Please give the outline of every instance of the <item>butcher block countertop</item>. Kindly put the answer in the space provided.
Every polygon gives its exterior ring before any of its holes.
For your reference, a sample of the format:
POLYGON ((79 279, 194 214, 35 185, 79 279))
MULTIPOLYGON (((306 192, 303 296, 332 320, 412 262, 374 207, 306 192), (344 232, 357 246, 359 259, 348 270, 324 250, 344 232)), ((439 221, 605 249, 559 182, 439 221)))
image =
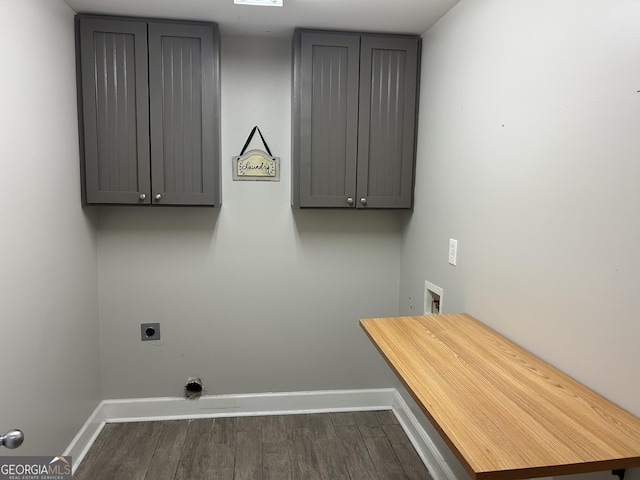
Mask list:
POLYGON ((481 480, 509 480, 640 467, 640 419, 609 401, 466 314, 438 315, 364 319, 359 323, 473 479, 481 480))

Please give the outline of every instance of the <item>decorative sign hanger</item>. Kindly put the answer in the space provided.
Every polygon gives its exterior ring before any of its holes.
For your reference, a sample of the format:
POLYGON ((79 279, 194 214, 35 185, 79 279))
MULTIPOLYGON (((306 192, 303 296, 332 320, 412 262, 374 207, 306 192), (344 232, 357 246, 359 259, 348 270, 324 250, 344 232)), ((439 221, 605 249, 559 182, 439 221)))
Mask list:
POLYGON ((272 156, 271 152, 258 126, 254 126, 239 156, 233 157, 233 181, 280 181, 280 158, 272 156), (257 129, 266 151, 255 149, 245 152, 254 135, 257 129))

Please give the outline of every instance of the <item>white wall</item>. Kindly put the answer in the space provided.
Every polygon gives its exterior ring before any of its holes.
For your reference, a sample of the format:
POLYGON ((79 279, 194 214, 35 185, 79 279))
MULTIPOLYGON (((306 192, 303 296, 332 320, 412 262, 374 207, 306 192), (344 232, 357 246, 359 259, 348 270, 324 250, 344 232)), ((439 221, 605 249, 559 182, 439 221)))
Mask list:
POLYGON ((403 236, 400 307, 403 314, 422 312, 423 286, 426 279, 444 288, 445 312, 466 311, 636 415, 640 415, 640 322, 637 317, 640 311, 640 216, 639 162, 640 90, 640 3, 634 0, 463 0, 424 35, 415 211, 403 236), (448 238, 459 240, 458 267, 447 264, 448 238))
MULTIPOLYGON (((391 384, 393 377, 358 326, 360 317, 397 314, 401 236, 400 214, 392 212, 293 211, 290 206, 290 134, 291 56, 289 40, 264 38, 224 37, 222 43, 222 142, 223 204, 220 209, 166 208, 101 208, 99 214, 99 269, 103 386, 104 398, 167 396, 182 395, 182 387, 189 376, 201 376, 209 394, 378 387, 391 384), (231 157, 238 155, 253 125, 259 125, 273 153, 281 158, 281 182, 232 182, 231 157), (160 321, 162 338, 161 342, 140 342, 139 323, 160 321)), ((250 147, 262 148, 258 138, 250 147)))
POLYGON ((0 359, 0 434, 17 427, 24 430, 25 441, 18 451, 0 449, 0 455, 60 455, 100 400, 96 241, 95 228, 91 216, 83 211, 80 204, 73 14, 63 2, 46 0, 0 0, 0 166, 0 359))

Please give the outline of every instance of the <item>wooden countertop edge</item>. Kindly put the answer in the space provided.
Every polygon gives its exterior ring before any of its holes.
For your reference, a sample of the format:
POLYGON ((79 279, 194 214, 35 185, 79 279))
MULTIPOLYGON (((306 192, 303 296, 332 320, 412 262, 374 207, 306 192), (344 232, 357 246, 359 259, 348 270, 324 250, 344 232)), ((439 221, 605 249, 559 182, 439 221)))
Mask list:
MULTIPOLYGON (((628 464, 623 460, 614 460, 598 462, 590 462, 562 465, 530 468, 515 470, 496 471, 486 472, 475 472, 471 473, 467 470, 471 477, 476 480, 520 480, 578 474, 584 474, 618 469, 633 468, 637 465, 638 458, 628 459, 628 464)), ((617 476, 612 478, 617 480, 617 476)))

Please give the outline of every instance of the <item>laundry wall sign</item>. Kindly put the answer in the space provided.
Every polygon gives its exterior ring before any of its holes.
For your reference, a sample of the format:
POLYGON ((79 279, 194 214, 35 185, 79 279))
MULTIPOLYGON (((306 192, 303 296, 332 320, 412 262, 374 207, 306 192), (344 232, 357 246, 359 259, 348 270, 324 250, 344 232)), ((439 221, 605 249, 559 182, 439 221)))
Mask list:
POLYGON ((239 156, 233 157, 233 181, 240 181, 245 180, 254 181, 280 181, 280 159, 277 157, 273 157, 271 152, 259 128, 256 125, 252 130, 239 156), (265 148, 266 152, 258 149, 246 150, 256 131, 258 132, 265 148))

